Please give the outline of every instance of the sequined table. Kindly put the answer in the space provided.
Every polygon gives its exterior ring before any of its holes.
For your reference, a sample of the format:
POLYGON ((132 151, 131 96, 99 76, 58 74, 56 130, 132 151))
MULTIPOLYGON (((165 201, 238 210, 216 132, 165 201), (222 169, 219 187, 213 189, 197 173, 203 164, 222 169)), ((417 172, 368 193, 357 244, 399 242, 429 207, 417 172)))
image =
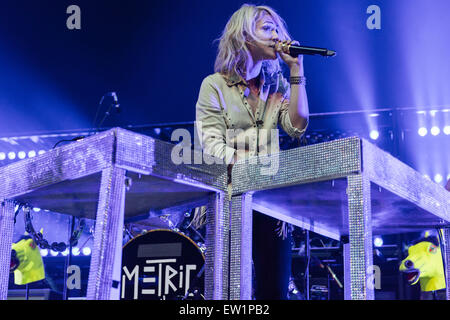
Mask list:
MULTIPOLYGON (((353 137, 284 151, 271 156, 262 156, 240 161, 235 164, 232 171, 231 236, 230 253, 230 299, 250 299, 252 288, 251 284, 252 234, 252 209, 300 227, 343 242, 344 250, 344 299, 374 299, 374 276, 372 235, 418 231, 427 228, 443 228, 447 244, 449 240, 450 194, 443 187, 431 181, 389 154, 363 139, 353 137)), ((447 245, 444 251, 450 256, 447 245)), ((449 261, 447 267, 447 279, 449 272, 449 261)))
POLYGON ((95 219, 94 240, 88 282, 87 299, 99 300, 118 299, 120 295, 120 283, 123 227, 125 219, 137 219, 202 205, 207 205, 207 221, 205 275, 205 294, 207 299, 223 299, 228 297, 228 231, 229 225, 228 206, 224 205, 227 192, 226 183, 227 175, 226 164, 206 164, 195 151, 184 152, 174 145, 119 128, 115 128, 63 146, 29 159, 22 160, 0 168, 1 183, 0 188, 0 282, 0 299, 7 298, 11 245, 14 229, 14 214, 16 202, 31 206, 70 215, 95 219))

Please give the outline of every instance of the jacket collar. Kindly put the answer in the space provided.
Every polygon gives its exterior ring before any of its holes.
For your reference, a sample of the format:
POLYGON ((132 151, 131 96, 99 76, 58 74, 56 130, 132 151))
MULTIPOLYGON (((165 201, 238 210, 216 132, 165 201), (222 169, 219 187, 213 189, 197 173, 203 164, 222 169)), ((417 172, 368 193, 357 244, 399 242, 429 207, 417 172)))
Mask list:
MULTIPOLYGON (((241 83, 245 86, 249 86, 246 80, 244 79, 239 75, 235 73, 230 73, 232 74, 222 74, 225 80, 227 85, 230 87, 241 83)), ((271 75, 267 74, 267 73, 264 68, 261 71, 260 75, 261 85, 271 85, 276 83, 279 75, 278 73, 271 76, 271 75)))
POLYGON ((233 72, 234 73, 228 74, 222 74, 225 80, 227 85, 230 87, 236 85, 240 83, 245 84, 243 85, 248 86, 248 84, 246 80, 244 79, 239 75, 233 72))

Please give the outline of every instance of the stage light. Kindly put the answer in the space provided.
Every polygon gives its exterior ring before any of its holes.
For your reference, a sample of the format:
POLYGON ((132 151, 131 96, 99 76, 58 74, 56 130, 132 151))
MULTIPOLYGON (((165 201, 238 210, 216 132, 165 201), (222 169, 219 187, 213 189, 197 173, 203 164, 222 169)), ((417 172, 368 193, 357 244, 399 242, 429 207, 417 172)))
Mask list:
POLYGON ((72 247, 72 253, 74 256, 78 256, 80 253, 80 249, 78 247, 74 247, 73 249, 72 247))
POLYGON ((43 150, 39 150, 38 154, 40 155, 45 153, 47 151, 43 150))
POLYGON ((381 247, 383 244, 383 239, 381 237, 377 236, 374 239, 374 245, 377 247, 381 247))
POLYGON ((431 180, 430 176, 428 174, 424 174, 423 177, 429 180, 431 180))
POLYGON ((28 152, 28 157, 31 158, 35 157, 36 155, 36 151, 32 150, 28 152))
POLYGON ((379 132, 377 130, 374 130, 370 131, 370 138, 373 140, 377 140, 379 136, 379 132))
POLYGON ((48 249, 42 249, 41 248, 40 253, 42 257, 46 257, 48 254, 48 249))
POLYGON ((440 131, 439 127, 435 126, 433 126, 430 131, 433 136, 437 136, 440 132, 440 131))
POLYGON ((8 157, 10 160, 14 160, 16 157, 16 153, 14 152, 10 152, 8 153, 8 157))
POLYGON ((39 208, 33 208, 33 211, 35 212, 39 212, 42 210, 39 208))
POLYGON ((17 155, 19 158, 20 159, 26 159, 24 158, 28 155, 24 152, 26 151, 19 151, 17 154, 17 155))
POLYGON ((91 249, 88 247, 84 247, 82 250, 83 255, 87 256, 91 254, 91 249))
POLYGON ((421 136, 423 136, 427 135, 428 131, 425 127, 420 127, 418 130, 418 134, 421 136))
POLYGON ((443 130, 444 134, 449 135, 450 135, 450 125, 449 127, 448 125, 444 127, 443 130))
POLYGON ((437 184, 438 183, 442 182, 443 178, 441 174, 437 174, 434 176, 434 180, 437 184))
POLYGON ((50 254, 53 256, 57 256, 59 253, 57 251, 51 250, 50 249, 50 254))
POLYGON ((65 250, 60 253, 64 256, 67 256, 69 254, 69 250, 67 247, 65 250))
POLYGON ((0 160, 5 160, 6 158, 6 154, 4 152, 0 152, 0 160))

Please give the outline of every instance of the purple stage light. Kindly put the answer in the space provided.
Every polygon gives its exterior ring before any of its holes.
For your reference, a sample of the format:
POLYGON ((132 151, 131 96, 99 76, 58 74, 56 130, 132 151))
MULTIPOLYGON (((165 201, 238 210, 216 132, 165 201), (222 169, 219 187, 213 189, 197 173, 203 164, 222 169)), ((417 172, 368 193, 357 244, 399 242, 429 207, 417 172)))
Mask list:
POLYGON ((0 160, 5 160, 6 158, 6 154, 4 152, 0 152, 0 160))

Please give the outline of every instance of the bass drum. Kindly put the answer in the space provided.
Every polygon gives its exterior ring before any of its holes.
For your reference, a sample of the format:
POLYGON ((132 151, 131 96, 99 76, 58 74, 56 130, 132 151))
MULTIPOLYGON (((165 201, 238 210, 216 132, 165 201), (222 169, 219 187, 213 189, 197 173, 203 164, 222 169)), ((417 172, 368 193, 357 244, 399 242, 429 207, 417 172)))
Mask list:
POLYGON ((122 255, 121 290, 121 299, 126 300, 199 300, 204 298, 204 269, 205 257, 197 244, 183 234, 171 230, 161 229, 155 229, 147 232, 132 239, 124 245, 122 255))

